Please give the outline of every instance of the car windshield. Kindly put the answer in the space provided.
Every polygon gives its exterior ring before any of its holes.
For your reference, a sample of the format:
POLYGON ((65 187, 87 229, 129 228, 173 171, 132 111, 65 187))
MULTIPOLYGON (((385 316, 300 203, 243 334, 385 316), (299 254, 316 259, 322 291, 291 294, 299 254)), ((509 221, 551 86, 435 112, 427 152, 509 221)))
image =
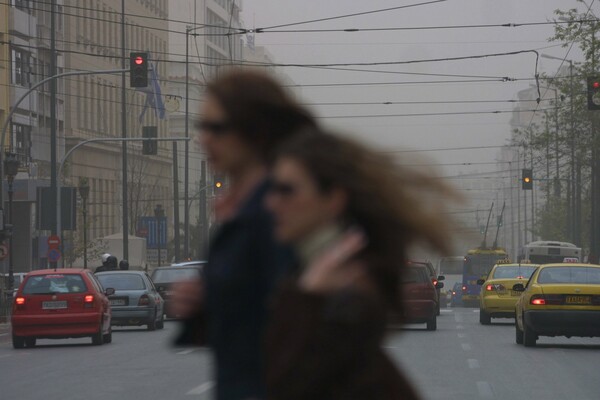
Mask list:
POLYGON ((195 267, 187 267, 183 268, 179 267, 172 267, 174 268, 163 269, 159 269, 155 270, 152 276, 152 280, 155 282, 176 282, 188 280, 200 277, 199 269, 195 267))
POLYGON ((537 267, 532 266, 498 266, 495 270, 491 279, 511 279, 522 278, 529 279, 537 267))
POLYGON ((101 283, 104 288, 112 288, 116 290, 146 290, 146 285, 143 279, 140 275, 136 274, 118 273, 113 274, 98 274, 97 277, 101 283))
POLYGON ((537 282, 543 284, 549 284, 554 283, 563 284, 600 284, 600 268, 594 267, 546 267, 540 271, 537 282))
POLYGON ((45 294, 68 293, 81 293, 87 291, 87 286, 82 277, 78 274, 49 274, 45 275, 37 275, 28 277, 23 289, 23 294, 45 294))

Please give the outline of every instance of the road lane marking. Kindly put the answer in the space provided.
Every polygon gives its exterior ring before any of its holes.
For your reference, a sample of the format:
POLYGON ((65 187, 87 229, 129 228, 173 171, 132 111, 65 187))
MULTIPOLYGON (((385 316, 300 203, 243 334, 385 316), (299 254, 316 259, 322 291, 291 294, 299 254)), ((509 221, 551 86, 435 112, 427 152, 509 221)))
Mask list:
POLYGON ((454 310, 446 309, 441 309, 441 312, 444 313, 452 313, 453 311, 454 310))
POLYGON ((472 348, 470 344, 466 343, 462 343, 461 346, 462 347, 464 351, 470 351, 472 348))
POLYGON ((198 349, 191 348, 193 349, 188 349, 181 351, 180 351, 175 354, 182 355, 186 355, 191 353, 197 350, 198 349))
POLYGON ((0 355, 0 360, 2 358, 6 358, 12 356, 9 354, 5 354, 7 355, 0 355))
POLYGON ((455 321, 458 323, 462 323, 463 322, 463 318, 461 314, 454 314, 455 321))
POLYGON ((464 326, 462 325, 456 325, 456 329, 462 330, 463 328, 464 330, 464 326))
POLYGON ((8 336, 10 334, 8 333, 2 333, 1 332, 0 337, 4 336, 8 336))
POLYGON ((205 393, 210 390, 214 387, 214 382, 210 381, 203 384, 202 384, 186 393, 186 395, 200 395, 205 393))
POLYGON ((458 338, 465 338, 466 336, 466 334, 464 333, 459 333, 457 334, 458 338))
POLYGON ((478 360, 474 359, 467 359, 469 368, 474 369, 476 369, 480 367, 478 360))
POLYGON ((491 385, 488 382, 484 381, 478 381, 477 383, 477 387, 481 398, 494 398, 494 396, 491 385))
POLYGON ((471 311, 474 313, 477 313, 481 310, 476 309, 471 311))

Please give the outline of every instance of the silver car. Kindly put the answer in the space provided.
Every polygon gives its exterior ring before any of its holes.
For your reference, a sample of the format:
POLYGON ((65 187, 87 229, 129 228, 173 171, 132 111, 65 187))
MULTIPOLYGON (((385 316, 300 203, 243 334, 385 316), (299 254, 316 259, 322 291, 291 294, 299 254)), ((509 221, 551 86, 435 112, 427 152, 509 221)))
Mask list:
POLYGON ((164 326, 164 302, 151 280, 145 272, 139 271, 106 271, 95 274, 98 279, 105 288, 109 287, 115 289, 115 293, 109 297, 112 311, 112 325, 119 326, 136 326, 147 325, 148 330, 162 329, 164 326))

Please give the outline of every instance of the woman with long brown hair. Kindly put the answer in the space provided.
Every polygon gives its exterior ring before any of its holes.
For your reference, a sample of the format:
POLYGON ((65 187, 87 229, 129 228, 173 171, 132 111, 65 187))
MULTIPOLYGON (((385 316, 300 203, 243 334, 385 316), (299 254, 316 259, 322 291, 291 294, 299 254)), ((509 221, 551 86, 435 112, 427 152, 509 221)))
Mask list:
POLYGON ((266 318, 266 305, 272 289, 283 274, 283 268, 291 263, 288 252, 273 239, 271 215, 264 209, 264 198, 268 185, 268 173, 276 147, 304 127, 316 125, 310 113, 296 103, 279 84, 265 74, 252 71, 235 70, 223 74, 207 86, 205 99, 198 124, 201 146, 206 152, 213 171, 227 175, 229 183, 225 195, 218 199, 215 209, 219 229, 212 235, 207 265, 203 272, 202 282, 182 283, 175 292, 177 296, 173 313, 187 318, 178 344, 208 345, 213 351, 215 362, 216 398, 220 400, 264 399, 263 370, 263 334, 266 318))
POLYGON ((401 314, 400 276, 411 245, 421 241, 441 251, 446 249, 446 221, 438 204, 427 204, 427 192, 437 198, 447 189, 430 176, 398 168, 386 157, 354 142, 333 135, 313 132, 297 136, 285 144, 276 160, 270 192, 267 198, 269 208, 275 217, 275 232, 278 239, 293 246, 300 260, 300 268, 296 277, 282 286, 274 300, 271 321, 267 336, 267 384, 269 400, 332 399, 347 400, 414 399, 417 395, 381 349, 388 315, 392 311, 401 314))

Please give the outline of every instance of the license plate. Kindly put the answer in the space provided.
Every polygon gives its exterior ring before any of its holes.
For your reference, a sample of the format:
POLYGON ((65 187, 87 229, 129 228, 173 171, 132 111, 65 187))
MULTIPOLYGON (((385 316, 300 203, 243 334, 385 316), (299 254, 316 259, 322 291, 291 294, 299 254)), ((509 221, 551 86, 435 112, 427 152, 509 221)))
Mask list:
POLYGON ((122 306, 126 305, 126 301, 123 299, 112 299, 114 300, 110 300, 110 304, 114 306, 122 306))
POLYGON ((67 301, 44 301, 42 304, 42 308, 45 309, 51 310, 56 309, 63 309, 67 308, 67 301))
POLYGON ((591 304, 591 296, 566 296, 566 303, 569 304, 591 304))
POLYGON ((521 295, 522 293, 522 292, 511 290, 511 296, 513 296, 517 297, 521 295))

